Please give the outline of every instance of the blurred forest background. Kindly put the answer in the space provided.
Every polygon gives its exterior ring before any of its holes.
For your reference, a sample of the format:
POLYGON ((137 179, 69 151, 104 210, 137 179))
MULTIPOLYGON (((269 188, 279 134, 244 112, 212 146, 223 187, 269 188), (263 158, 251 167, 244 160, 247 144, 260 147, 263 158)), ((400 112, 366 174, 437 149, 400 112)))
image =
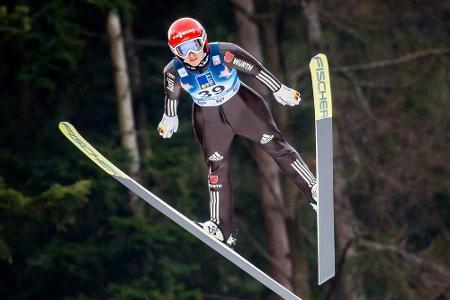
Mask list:
POLYGON ((289 110, 277 104, 268 92, 248 78, 243 79, 260 91, 272 107, 282 131, 314 170, 315 156, 313 104, 308 62, 318 51, 327 54, 330 63, 334 108, 335 193, 337 276, 322 286, 317 286, 316 225, 314 212, 278 168, 247 140, 237 139, 233 145, 232 177, 240 238, 236 250, 304 299, 450 299, 450 56, 450 1, 388 0, 384 1, 294 0, 152 1, 113 0, 61 1, 3 1, 0 6, 0 299, 56 299, 77 300, 100 299, 275 299, 269 290, 140 200, 128 194, 127 190, 100 170, 71 145, 56 128, 60 120, 70 121, 103 154, 175 208, 196 221, 208 218, 207 172, 191 127, 191 101, 185 94, 179 106, 180 130, 169 140, 161 139, 155 129, 163 113, 163 90, 162 69, 172 57, 166 42, 167 27, 176 19, 187 15, 198 19, 206 28, 210 41, 234 41, 260 59, 280 80, 302 92, 302 104, 289 110))

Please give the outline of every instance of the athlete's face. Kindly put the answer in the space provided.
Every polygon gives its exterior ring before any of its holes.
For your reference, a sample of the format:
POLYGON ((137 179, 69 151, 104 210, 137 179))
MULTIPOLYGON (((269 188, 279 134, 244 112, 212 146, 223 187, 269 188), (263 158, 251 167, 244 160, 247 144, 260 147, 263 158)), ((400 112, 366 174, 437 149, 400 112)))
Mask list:
POLYGON ((186 58, 184 58, 184 62, 185 62, 194 67, 198 66, 204 57, 204 51, 202 50, 201 52, 197 53, 190 52, 186 58))

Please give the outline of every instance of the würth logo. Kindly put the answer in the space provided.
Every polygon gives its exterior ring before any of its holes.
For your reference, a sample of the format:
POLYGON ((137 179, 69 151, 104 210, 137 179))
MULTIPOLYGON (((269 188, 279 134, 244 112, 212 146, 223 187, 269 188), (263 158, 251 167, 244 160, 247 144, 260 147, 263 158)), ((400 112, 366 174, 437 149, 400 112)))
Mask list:
POLYGON ((248 71, 250 71, 252 70, 254 66, 251 64, 247 62, 237 58, 236 57, 233 61, 233 64, 242 68, 248 71))
MULTIPOLYGON (((172 92, 174 92, 174 88, 175 88, 174 84, 174 80, 169 76, 167 76, 167 89, 172 92)), ((170 74, 169 72, 168 74, 170 74)))

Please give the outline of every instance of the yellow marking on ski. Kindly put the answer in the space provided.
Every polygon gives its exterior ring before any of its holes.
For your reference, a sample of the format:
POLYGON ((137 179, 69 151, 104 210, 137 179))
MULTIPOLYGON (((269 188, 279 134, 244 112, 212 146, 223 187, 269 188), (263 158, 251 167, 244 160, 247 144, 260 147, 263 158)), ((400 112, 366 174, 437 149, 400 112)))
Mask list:
POLYGON ((332 101, 330 80, 329 69, 327 58, 324 54, 319 54, 312 58, 309 65, 311 74, 312 81, 314 102, 315 110, 315 119, 319 120, 333 117, 332 116, 332 101))
POLYGON ((129 178, 129 176, 127 175, 114 165, 102 155, 88 142, 80 135, 73 125, 67 122, 60 122, 58 127, 65 136, 78 148, 95 163, 106 172, 111 175, 123 178, 129 178))

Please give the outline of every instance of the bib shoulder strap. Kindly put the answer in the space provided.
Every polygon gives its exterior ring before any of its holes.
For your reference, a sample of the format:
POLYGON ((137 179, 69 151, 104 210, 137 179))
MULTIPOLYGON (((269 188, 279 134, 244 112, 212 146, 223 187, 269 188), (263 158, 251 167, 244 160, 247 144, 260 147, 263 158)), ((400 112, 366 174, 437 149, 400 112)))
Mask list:
POLYGON ((183 67, 184 67, 182 63, 181 63, 179 59, 175 58, 174 57, 172 62, 175 69, 177 70, 183 67))
POLYGON ((221 54, 220 53, 220 51, 218 43, 214 42, 208 44, 210 51, 210 57, 217 55, 221 54))

